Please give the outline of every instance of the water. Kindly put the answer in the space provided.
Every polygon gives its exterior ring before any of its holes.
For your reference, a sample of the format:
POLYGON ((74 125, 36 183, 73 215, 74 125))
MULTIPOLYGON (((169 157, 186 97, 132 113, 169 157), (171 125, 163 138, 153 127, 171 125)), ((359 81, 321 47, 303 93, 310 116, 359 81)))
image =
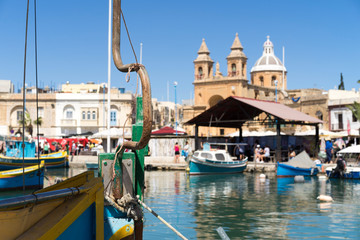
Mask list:
MULTIPOLYGON (((145 202, 149 206, 185 236, 190 239, 221 239, 216 229, 222 227, 230 239, 360 239, 360 232, 358 228, 360 224, 360 181, 330 180, 320 180, 316 177, 305 179, 305 183, 294 183, 293 178, 283 178, 277 179, 275 175, 269 176, 263 183, 257 174, 248 174, 208 176, 193 176, 189 178, 182 172, 146 172, 146 183, 145 202), (331 195, 334 199, 334 203, 321 203, 316 198, 321 194, 331 195)), ((177 236, 156 218, 146 211, 145 218, 144 239, 173 239, 177 236)))
MULTIPOLYGON (((265 181, 261 181, 258 174, 250 174, 193 176, 189 177, 182 171, 152 171, 145 173, 145 203, 186 237, 190 239, 221 239, 216 229, 222 227, 230 239, 360 239, 360 232, 358 228, 360 224, 360 181, 354 180, 320 180, 315 177, 305 179, 305 183, 294 183, 293 178, 283 178, 277 179, 274 174, 270 174, 265 181), (335 200, 331 203, 322 203, 316 199, 319 194, 331 195, 335 200)), ((176 234, 168 228, 149 212, 145 209, 144 239, 177 239, 176 234)), ((87 169, 72 168, 70 169, 49 169, 46 173, 45 185, 53 184, 56 178, 67 178, 85 171, 87 169)), ((2 193, 1 197, 7 196, 2 193)))

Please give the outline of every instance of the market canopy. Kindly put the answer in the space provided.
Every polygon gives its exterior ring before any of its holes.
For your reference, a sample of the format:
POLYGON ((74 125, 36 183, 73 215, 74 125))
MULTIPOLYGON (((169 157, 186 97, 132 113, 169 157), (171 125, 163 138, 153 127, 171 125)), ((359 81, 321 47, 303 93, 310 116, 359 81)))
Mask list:
MULTIPOLYGON (((157 130, 152 131, 151 135, 176 135, 176 129, 173 128, 169 126, 164 126, 166 127, 163 127, 157 130)), ((177 134, 182 135, 186 134, 184 129, 180 128, 177 128, 177 134)))
POLYGON ((262 113, 275 117, 280 123, 305 124, 311 124, 315 125, 323 121, 291 108, 278 102, 266 101, 234 96, 231 96, 222 101, 185 123, 185 124, 190 125, 194 124, 200 126, 223 127, 237 128, 246 121, 254 121, 254 118, 258 116, 262 113))

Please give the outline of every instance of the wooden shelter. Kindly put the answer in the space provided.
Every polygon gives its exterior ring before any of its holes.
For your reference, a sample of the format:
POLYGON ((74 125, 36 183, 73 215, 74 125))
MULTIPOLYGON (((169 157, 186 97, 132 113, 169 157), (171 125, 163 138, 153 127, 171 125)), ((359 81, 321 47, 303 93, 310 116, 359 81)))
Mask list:
POLYGON ((242 140, 242 127, 245 122, 254 121, 260 124, 271 124, 276 125, 277 134, 276 139, 276 160, 280 162, 281 156, 281 125, 287 124, 308 125, 315 126, 316 131, 315 132, 316 144, 318 147, 319 135, 319 128, 318 124, 323 122, 318 119, 296 110, 277 102, 267 101, 234 96, 230 96, 187 122, 184 124, 191 125, 195 125, 195 148, 199 149, 198 132, 198 126, 215 127, 239 128, 239 136, 242 140), (260 121, 254 119, 263 113, 266 113, 266 118, 260 121))

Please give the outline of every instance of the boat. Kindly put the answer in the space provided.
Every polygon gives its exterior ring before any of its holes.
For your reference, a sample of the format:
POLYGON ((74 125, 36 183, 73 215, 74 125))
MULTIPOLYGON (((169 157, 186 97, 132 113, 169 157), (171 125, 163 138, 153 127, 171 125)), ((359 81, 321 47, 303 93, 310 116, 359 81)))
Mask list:
POLYGON ((109 239, 113 238, 120 239, 132 235, 134 231, 133 221, 126 217, 126 213, 120 212, 110 206, 104 206, 104 186, 101 177, 94 177, 93 171, 88 171, 76 176, 55 185, 37 191, 30 195, 26 195, 0 200, 0 216, 1 222, 0 226, 1 238, 6 239, 109 239))
POLYGON ((189 166, 190 170, 189 173, 190 175, 213 174, 222 174, 241 173, 246 169, 247 165, 247 157, 242 160, 233 160, 233 159, 226 150, 216 149, 207 149, 205 146, 204 149, 195 151, 190 160, 189 166))
POLYGON ((97 170, 98 168, 98 163, 97 162, 93 163, 95 162, 87 162, 85 163, 86 165, 87 170, 97 170))
POLYGON ((303 151, 292 159, 290 159, 286 164, 285 162, 281 163, 277 162, 277 177, 284 177, 305 176, 316 176, 319 171, 319 170, 315 163, 310 158, 306 151, 303 151))
POLYGON ((44 176, 44 160, 42 160, 40 164, 24 168, 19 168, 11 170, 4 171, 0 171, 0 191, 19 189, 21 189, 24 187, 27 189, 33 188, 37 188, 39 189, 43 188, 44 176))
POLYGON ((348 167, 350 166, 346 167, 345 171, 341 172, 340 171, 336 171, 336 167, 328 167, 325 169, 326 173, 326 175, 330 178, 335 178, 354 179, 360 179, 360 167, 348 167))
MULTIPOLYGON (((4 170, 15 169, 24 166, 26 167, 31 166, 38 164, 39 159, 36 155, 36 147, 35 142, 24 142, 24 155, 22 149, 22 141, 7 141, 6 148, 6 155, 0 154, 0 169, 4 170)), ((68 156, 66 151, 59 151, 54 153, 46 154, 40 154, 40 160, 44 160, 45 164, 45 167, 49 168, 64 167, 68 167, 69 163, 68 160, 68 156)))

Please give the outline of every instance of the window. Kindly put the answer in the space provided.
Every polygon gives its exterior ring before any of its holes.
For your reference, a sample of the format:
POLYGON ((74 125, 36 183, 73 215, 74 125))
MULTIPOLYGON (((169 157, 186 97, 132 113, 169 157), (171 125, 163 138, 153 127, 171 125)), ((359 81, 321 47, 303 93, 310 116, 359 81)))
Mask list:
POLYGON ((92 119, 95 120, 96 118, 96 112, 94 110, 92 113, 92 119))
POLYGON ((18 122, 20 120, 22 120, 23 116, 23 111, 17 111, 17 118, 18 122))
POLYGON ((271 86, 275 86, 276 76, 272 76, 271 85, 271 86))
POLYGON ((224 154, 220 153, 216 153, 215 156, 216 160, 220 160, 221 161, 225 160, 224 154))
POLYGON ((264 80, 263 76, 260 76, 260 85, 263 86, 264 86, 264 80))
POLYGON ((318 119, 323 120, 323 115, 321 111, 317 111, 315 115, 316 115, 318 119))
POLYGON ((71 110, 67 110, 66 113, 66 118, 68 119, 72 119, 73 117, 73 111, 71 110))
POLYGON ((87 119, 90 120, 91 118, 90 119, 91 115, 89 110, 87 113, 87 119))
POLYGON ((82 119, 85 120, 86 118, 86 112, 84 110, 82 113, 82 119))
POLYGON ((242 67, 242 76, 246 75, 244 73, 245 69, 244 71, 245 67, 245 64, 243 62, 242 67))
POLYGON ((352 122, 357 122, 356 116, 352 113, 352 122))
POLYGON ((117 124, 116 125, 117 119, 117 112, 115 110, 111 110, 110 117, 110 125, 112 126, 116 126, 117 124))
POLYGON ((220 135, 224 135, 224 129, 220 129, 220 135))
POLYGON ((232 71, 231 69, 232 73, 231 71, 231 76, 235 76, 236 74, 236 64, 233 63, 231 66, 232 71))
POLYGON ((203 154, 202 152, 200 156, 203 158, 211 160, 212 159, 212 155, 209 153, 203 152, 203 154))
POLYGON ((199 79, 202 79, 203 77, 203 71, 202 67, 199 67, 198 69, 199 79))

